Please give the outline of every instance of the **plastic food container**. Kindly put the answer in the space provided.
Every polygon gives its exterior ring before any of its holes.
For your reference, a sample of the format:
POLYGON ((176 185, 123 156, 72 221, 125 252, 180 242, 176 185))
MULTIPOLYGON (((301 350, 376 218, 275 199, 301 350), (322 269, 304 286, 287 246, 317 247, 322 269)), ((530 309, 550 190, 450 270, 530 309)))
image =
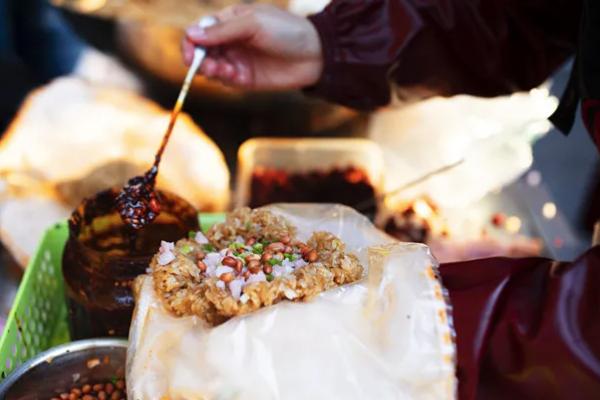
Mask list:
POLYGON ((368 139, 356 138, 332 138, 286 139, 256 138, 244 142, 238 152, 238 165, 235 200, 235 206, 259 206, 275 202, 319 202, 340 203, 352 206, 374 200, 383 188, 383 159, 382 152, 378 145, 368 139))

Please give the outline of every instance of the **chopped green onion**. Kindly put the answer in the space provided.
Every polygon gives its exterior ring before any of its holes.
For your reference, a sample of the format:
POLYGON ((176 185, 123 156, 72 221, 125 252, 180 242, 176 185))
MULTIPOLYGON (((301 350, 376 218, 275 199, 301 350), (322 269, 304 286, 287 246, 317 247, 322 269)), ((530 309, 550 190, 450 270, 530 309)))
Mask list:
POLYGON ((180 252, 185 255, 186 254, 190 253, 192 251, 192 247, 188 244, 184 244, 180 249, 180 252))
POLYGON ((228 248, 234 250, 243 248, 246 246, 242 243, 237 242, 233 242, 229 244, 228 248))
POLYGON ((211 244, 204 244, 203 246, 203 250, 208 252, 212 252, 215 251, 215 247, 211 244))
POLYGON ((259 243, 257 243, 253 245, 252 248, 253 253, 258 254, 262 254, 263 250, 263 244, 259 243))
POLYGON ((298 260, 299 256, 298 254, 292 254, 292 258, 291 261, 295 261, 298 260))
POLYGON ((280 262, 280 260, 274 258, 270 258, 272 259, 268 260, 268 263, 272 266, 278 265, 280 262))
POLYGON ((189 231, 188 234, 188 238, 190 239, 194 239, 196 235, 196 232, 192 231, 189 231))
POLYGON ((284 253, 284 257, 286 260, 290 260, 291 262, 292 258, 292 254, 286 253, 284 253))
POLYGON ((274 280, 274 276, 271 274, 267 274, 266 276, 266 280, 269 282, 273 281, 274 280))

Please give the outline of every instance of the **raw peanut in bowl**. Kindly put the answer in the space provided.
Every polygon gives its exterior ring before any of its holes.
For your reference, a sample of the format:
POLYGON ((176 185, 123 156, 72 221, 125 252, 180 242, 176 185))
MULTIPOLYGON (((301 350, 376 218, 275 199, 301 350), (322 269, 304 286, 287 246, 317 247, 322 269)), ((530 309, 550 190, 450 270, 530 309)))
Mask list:
POLYGON ((229 214, 225 222, 212 227, 205 236, 200 232, 191 232, 189 237, 174 243, 163 242, 160 249, 151 262, 151 271, 155 289, 167 309, 173 314, 179 316, 196 315, 212 325, 217 325, 232 317, 249 313, 285 300, 294 301, 305 301, 328 289, 357 281, 363 275, 363 269, 355 255, 345 253, 345 244, 333 234, 326 232, 315 232, 305 243, 296 238, 296 229, 287 220, 264 209, 240 208, 229 214))
POLYGON ((100 382, 96 383, 92 382, 79 385, 75 385, 68 391, 63 392, 54 396, 49 400, 126 400, 127 398, 125 388, 125 383, 123 379, 115 379, 108 382, 100 382))

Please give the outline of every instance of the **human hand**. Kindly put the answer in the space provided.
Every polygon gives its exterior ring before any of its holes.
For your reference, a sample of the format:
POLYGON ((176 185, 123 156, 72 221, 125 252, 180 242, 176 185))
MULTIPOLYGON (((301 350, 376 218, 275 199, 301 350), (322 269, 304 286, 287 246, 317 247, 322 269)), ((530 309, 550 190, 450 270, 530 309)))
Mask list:
POLYGON ((223 10, 214 16, 220 21, 216 25, 203 29, 197 26, 189 26, 182 44, 184 59, 187 65, 191 64, 195 45, 203 46, 209 51, 200 69, 200 73, 207 77, 217 79, 227 85, 257 90, 294 89, 312 85, 318 81, 322 68, 322 56, 320 39, 312 23, 305 18, 297 16, 276 7, 267 5, 237 5, 223 10))

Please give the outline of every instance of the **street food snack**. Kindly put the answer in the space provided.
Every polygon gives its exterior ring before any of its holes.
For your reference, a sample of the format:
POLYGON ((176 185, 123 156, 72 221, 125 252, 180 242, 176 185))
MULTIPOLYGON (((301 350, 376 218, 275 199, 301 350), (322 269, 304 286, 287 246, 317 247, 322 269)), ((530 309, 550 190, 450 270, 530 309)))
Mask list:
POLYGON ((284 300, 298 301, 309 300, 325 290, 341 285, 354 282, 361 278, 363 269, 355 255, 345 253, 345 244, 334 235, 324 231, 314 232, 306 242, 297 239, 295 227, 285 219, 265 209, 240 208, 229 214, 225 222, 212 227, 206 236, 199 232, 191 232, 190 236, 175 243, 164 242, 151 264, 155 290, 168 310, 178 316, 195 315, 214 325, 221 323, 234 316, 248 313, 284 300))
MULTIPOLYGON (((367 219, 348 207, 320 204, 284 204, 251 211, 246 208, 230 214, 228 220, 202 235, 191 234, 191 239, 164 245, 147 274, 137 278, 135 286, 136 307, 130 330, 127 367, 128 398, 139 400, 161 399, 178 400, 234 399, 239 400, 412 399, 454 399, 456 392, 452 320, 436 270, 438 266, 425 245, 400 243, 375 228, 367 219), (280 248, 287 235, 297 250, 283 251, 283 260, 302 253, 298 241, 310 247, 305 265, 295 267, 293 271, 271 281, 247 284, 236 301, 237 287, 213 277, 203 279, 212 282, 223 282, 216 298, 204 292, 198 303, 176 293, 190 291, 170 274, 164 274, 165 280, 156 279, 160 264, 173 265, 182 252, 203 251, 207 272, 211 266, 207 254, 233 250, 234 255, 225 255, 218 263, 235 271, 223 270, 221 275, 233 273, 237 278, 239 266, 226 257, 242 259, 234 254, 248 251, 253 238, 268 240, 273 248, 280 248), (290 301, 282 289, 286 276, 295 281, 298 290, 299 273, 311 265, 312 249, 320 256, 314 263, 330 264, 326 290, 302 293, 290 301), (194 308, 196 304, 215 304, 215 309, 206 309, 215 319, 209 324, 194 308), (277 301, 270 305, 253 289, 260 286, 271 288, 277 301), (241 299, 246 289, 250 290, 246 304, 260 305, 259 309, 243 309, 241 299), (167 293, 156 285, 167 281, 175 285, 167 293), (224 312, 230 305, 234 311, 230 315, 224 312)), ((199 277, 204 265, 185 262, 180 278, 187 273, 199 277)), ((256 263, 246 263, 241 270, 254 269, 256 263)), ((273 265, 273 275, 286 267, 273 265)))

